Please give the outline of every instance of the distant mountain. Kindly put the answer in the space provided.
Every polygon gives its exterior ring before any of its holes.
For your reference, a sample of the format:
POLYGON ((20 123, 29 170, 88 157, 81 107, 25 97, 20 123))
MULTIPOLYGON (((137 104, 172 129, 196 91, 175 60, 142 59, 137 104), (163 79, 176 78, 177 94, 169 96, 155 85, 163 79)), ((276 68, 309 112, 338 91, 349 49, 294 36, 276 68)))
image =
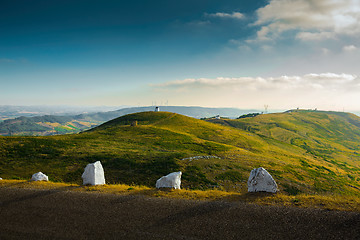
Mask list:
MULTIPOLYGON (((40 136, 74 133, 89 129, 112 119, 125 115, 139 112, 154 111, 154 107, 151 106, 147 107, 139 107, 125 108, 114 111, 90 113, 73 115, 66 115, 62 116, 56 115, 51 115, 28 117, 19 117, 12 119, 7 119, 0 123, 0 135, 7 136, 21 135, 40 136)), ((219 115, 223 117, 234 118, 246 113, 255 112, 260 112, 252 109, 248 110, 233 108, 212 108, 196 107, 174 106, 161 106, 159 111, 172 112, 196 118, 205 118, 219 115)))
MULTIPOLYGON (((212 108, 198 107, 176 106, 160 106, 160 111, 177 113, 183 115, 196 118, 203 118, 212 117, 218 115, 223 116, 221 117, 236 118, 243 114, 251 112, 259 112, 259 110, 249 109, 227 108, 212 108)), ((117 117, 129 114, 140 112, 150 111, 154 111, 156 107, 150 106, 146 107, 140 107, 124 108, 119 110, 106 112, 102 113, 84 114, 78 115, 77 118, 84 119, 90 118, 97 121, 104 121, 104 122, 117 117)))
POLYGON ((0 105, 0 121, 8 119, 11 119, 19 117, 31 117, 35 116, 54 115, 73 115, 85 113, 103 112, 116 110, 122 107, 98 106, 65 106, 67 105, 59 106, 22 106, 4 105, 0 105))

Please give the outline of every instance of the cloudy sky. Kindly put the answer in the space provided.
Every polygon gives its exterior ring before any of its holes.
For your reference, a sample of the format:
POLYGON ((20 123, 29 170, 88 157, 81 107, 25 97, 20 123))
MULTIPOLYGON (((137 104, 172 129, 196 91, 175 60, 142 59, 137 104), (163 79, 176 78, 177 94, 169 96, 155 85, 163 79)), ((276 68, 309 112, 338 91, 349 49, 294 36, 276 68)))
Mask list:
POLYGON ((223 107, 256 108, 262 109, 265 104, 271 109, 312 108, 331 110, 360 110, 360 0, 269 0, 265 1, 241 0, 159 0, 155 1, 147 0, 119 1, 113 0, 2 0, 0 10, 0 104, 25 105, 145 105, 160 104, 223 107))

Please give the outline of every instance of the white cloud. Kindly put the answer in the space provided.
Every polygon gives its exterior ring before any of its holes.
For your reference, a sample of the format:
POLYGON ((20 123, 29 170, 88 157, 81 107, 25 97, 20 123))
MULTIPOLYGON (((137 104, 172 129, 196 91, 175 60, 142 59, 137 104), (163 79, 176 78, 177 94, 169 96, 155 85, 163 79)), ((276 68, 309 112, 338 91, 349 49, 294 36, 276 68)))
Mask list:
POLYGON ((241 19, 245 18, 244 14, 240 13, 241 12, 237 12, 227 13, 220 12, 216 13, 208 14, 205 15, 211 17, 226 18, 241 19))
POLYGON ((352 82, 355 80, 357 80, 357 76, 356 75, 346 74, 324 73, 319 74, 309 73, 311 74, 304 75, 303 78, 306 79, 327 84, 330 82, 335 82, 339 84, 342 84, 352 82))
POLYGON ((187 104, 209 106, 233 106, 243 108, 262 108, 264 104, 268 104, 273 109, 289 109, 298 107, 303 108, 313 108, 342 111, 343 108, 350 109, 359 110, 358 104, 360 100, 360 78, 355 75, 348 74, 324 73, 309 73, 311 74, 289 76, 269 77, 228 77, 206 78, 191 78, 180 80, 171 81, 159 84, 154 84, 150 87, 153 92, 167 98, 173 103, 181 105, 187 104))
POLYGON ((262 77, 245 77, 231 78, 227 77, 207 78, 200 78, 196 79, 192 78, 181 80, 170 81, 161 84, 153 85, 154 86, 162 88, 180 88, 182 89, 187 88, 191 89, 192 88, 226 88, 231 89, 268 90, 309 90, 313 89, 336 90, 344 90, 358 88, 359 86, 360 80, 356 75, 344 74, 326 73, 316 74, 312 73, 301 76, 291 76, 269 77, 266 78, 262 77))
POLYGON ((258 19, 254 24, 262 27, 257 34, 258 40, 274 39, 279 35, 286 31, 293 30, 297 31, 296 38, 303 40, 317 40, 333 38, 339 35, 357 36, 360 32, 360 0, 275 0, 271 0, 268 5, 257 10, 258 19))
POLYGON ((328 48, 321 48, 321 50, 322 54, 327 55, 331 52, 328 48))
POLYGON ((331 32, 299 32, 298 34, 297 32, 296 38, 305 41, 320 41, 326 39, 334 39, 335 37, 335 33, 331 32))
POLYGON ((357 47, 353 45, 347 45, 343 47, 343 50, 347 52, 352 52, 358 49, 357 48, 357 47))
POLYGON ((187 23, 189 26, 195 26, 200 27, 205 26, 210 24, 210 21, 203 21, 197 20, 199 21, 194 21, 187 23))
POLYGON ((266 26, 263 26, 257 33, 257 39, 261 41, 263 41, 272 40, 268 37, 270 30, 270 28, 266 26))

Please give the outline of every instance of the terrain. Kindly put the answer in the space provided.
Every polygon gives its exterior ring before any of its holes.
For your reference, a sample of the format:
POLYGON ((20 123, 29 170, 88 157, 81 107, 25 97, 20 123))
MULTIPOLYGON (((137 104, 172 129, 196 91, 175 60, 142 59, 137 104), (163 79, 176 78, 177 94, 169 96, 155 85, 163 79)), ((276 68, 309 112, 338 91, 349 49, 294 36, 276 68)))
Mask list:
POLYGON ((280 191, 290 195, 309 194, 335 194, 341 196, 360 197, 360 169, 359 164, 360 118, 349 113, 302 111, 294 111, 278 114, 264 114, 248 118, 237 119, 209 120, 213 123, 168 112, 142 112, 123 116, 110 121, 88 131, 78 134, 41 137, 0 137, 0 176, 5 179, 29 179, 33 173, 41 171, 48 175, 51 181, 81 183, 81 173, 88 162, 101 161, 105 170, 107 184, 121 183, 153 187, 158 178, 171 172, 182 170, 182 187, 188 189, 214 189, 244 193, 247 189, 247 180, 251 170, 261 166, 268 170, 277 182, 280 191))
POLYGON ((60 105, 56 106, 48 105, 37 105, 27 106, 5 105, 0 105, 0 122, 4 120, 17 118, 20 117, 29 117, 51 115, 58 116, 62 116, 77 115, 85 113, 93 113, 111 111, 117 110, 124 107, 97 106, 76 106, 60 105))
POLYGON ((208 121, 245 130, 263 137, 277 140, 301 148, 314 159, 310 162, 303 158, 298 162, 301 164, 293 163, 288 165, 287 169, 299 178, 306 177, 313 178, 315 187, 320 191, 328 191, 334 188, 343 188, 343 184, 349 179, 353 180, 354 185, 350 183, 346 184, 355 189, 360 190, 358 183, 360 180, 359 173, 360 125, 359 117, 353 114, 340 112, 334 112, 303 110, 293 110, 282 113, 258 115, 254 117, 235 119, 217 120, 213 119, 208 121), (319 184, 318 180, 320 176, 324 179, 319 184), (336 178, 342 174, 342 179, 336 178))
MULTIPOLYGON (((97 108, 92 108, 90 113, 72 114, 71 113, 76 110, 68 108, 69 113, 65 114, 66 109, 62 108, 56 112, 51 109, 36 107, 20 107, 0 106, 0 135, 7 136, 14 136, 18 135, 29 136, 41 136, 65 134, 72 133, 77 133, 89 129, 112 119, 128 114, 146 111, 153 111, 155 107, 141 107, 123 108, 115 111, 99 112, 92 112, 97 108), (55 113, 53 114, 40 114, 46 112, 55 113), (62 115, 58 113, 64 113, 62 115)), ((242 114, 253 110, 244 110, 233 108, 213 108, 193 107, 171 106, 160 106, 161 110, 177 113, 197 118, 210 117, 217 115, 226 116, 231 118, 235 118, 242 114)))
POLYGON ((10 239, 360 239, 359 227, 360 213, 282 207, 262 206, 240 202, 214 201, 198 201, 177 199, 151 198, 140 195, 121 195, 75 192, 71 192, 66 188, 54 190, 40 190, 7 188, 1 187, 0 192, 0 238, 5 240, 10 239))

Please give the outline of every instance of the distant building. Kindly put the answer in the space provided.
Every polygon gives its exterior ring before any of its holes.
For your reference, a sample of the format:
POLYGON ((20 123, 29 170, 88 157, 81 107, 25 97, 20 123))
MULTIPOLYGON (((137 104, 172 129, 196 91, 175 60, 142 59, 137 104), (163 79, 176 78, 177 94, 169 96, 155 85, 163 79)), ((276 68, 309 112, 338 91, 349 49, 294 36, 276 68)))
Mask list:
POLYGON ((155 107, 155 112, 159 112, 160 110, 160 108, 159 107, 155 107))
POLYGON ((216 119, 220 120, 219 119, 221 118, 220 115, 216 115, 215 118, 216 119))

